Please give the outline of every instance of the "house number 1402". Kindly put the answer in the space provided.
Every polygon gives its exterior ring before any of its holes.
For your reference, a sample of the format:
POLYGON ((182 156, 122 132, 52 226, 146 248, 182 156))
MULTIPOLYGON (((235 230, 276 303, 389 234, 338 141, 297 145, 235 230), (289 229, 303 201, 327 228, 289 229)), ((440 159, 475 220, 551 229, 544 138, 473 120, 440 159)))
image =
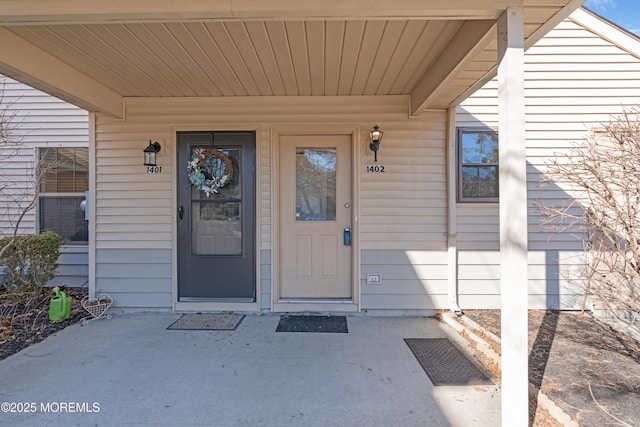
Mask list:
POLYGON ((150 174, 156 174, 161 173, 161 166, 147 166, 147 173, 150 174))
POLYGON ((366 171, 369 172, 377 173, 381 173, 385 172, 385 166, 381 166, 377 165, 375 166, 366 166, 366 171))

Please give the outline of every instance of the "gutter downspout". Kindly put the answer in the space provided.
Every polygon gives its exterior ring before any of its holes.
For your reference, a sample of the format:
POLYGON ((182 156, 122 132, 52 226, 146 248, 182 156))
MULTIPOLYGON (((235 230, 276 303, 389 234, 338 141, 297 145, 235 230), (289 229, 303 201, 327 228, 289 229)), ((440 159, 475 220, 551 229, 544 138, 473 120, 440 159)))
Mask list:
POLYGON ((96 180, 96 113, 90 112, 88 116, 88 136, 89 148, 88 152, 89 160, 89 197, 87 209, 89 210, 88 235, 88 291, 89 298, 94 298, 96 295, 96 180))
POLYGON ((458 262, 457 239, 457 204, 456 185, 457 181, 456 166, 456 107, 451 107, 447 109, 447 202, 448 206, 447 213, 448 271, 448 301, 449 309, 456 315, 462 315, 462 311, 458 303, 458 262))

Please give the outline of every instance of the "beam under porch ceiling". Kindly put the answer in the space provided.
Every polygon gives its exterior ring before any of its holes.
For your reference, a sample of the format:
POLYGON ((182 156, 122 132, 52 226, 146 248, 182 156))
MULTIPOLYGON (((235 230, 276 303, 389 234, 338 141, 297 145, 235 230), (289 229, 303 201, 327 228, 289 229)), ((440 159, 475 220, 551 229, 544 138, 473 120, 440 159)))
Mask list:
POLYGON ((453 1, 431 0, 331 0, 315 1, 287 0, 230 0, 222 1, 200 0, 163 1, 153 0, 56 0, 1 0, 2 6, 0 10, 0 24, 23 23, 88 22, 181 21, 193 19, 295 19, 303 18, 342 19, 396 18, 401 19, 496 19, 506 6, 521 5, 523 0, 459 0, 453 1))
POLYGON ((44 50, 28 42, 5 28, 0 28, 0 73, 35 87, 86 110, 105 113, 118 118, 123 118, 123 97, 117 93, 65 63, 59 60, 44 50))
POLYGON ((496 29, 496 22, 492 20, 480 20, 478 21, 466 21, 460 28, 447 46, 414 87, 411 92, 410 116, 418 116, 422 110, 428 107, 432 100, 438 97, 439 92, 447 88, 448 84, 466 65, 480 51, 494 38, 496 29))

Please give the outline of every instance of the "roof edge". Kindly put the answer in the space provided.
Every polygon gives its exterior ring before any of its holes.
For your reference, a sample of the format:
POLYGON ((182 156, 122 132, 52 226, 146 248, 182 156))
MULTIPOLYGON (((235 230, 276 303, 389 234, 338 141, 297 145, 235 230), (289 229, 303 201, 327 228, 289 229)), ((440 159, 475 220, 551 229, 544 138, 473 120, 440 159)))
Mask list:
POLYGON ((640 59, 640 36, 637 35, 623 28, 615 23, 587 8, 582 7, 571 14, 569 18, 576 23, 592 31, 604 39, 620 48, 636 58, 640 59))

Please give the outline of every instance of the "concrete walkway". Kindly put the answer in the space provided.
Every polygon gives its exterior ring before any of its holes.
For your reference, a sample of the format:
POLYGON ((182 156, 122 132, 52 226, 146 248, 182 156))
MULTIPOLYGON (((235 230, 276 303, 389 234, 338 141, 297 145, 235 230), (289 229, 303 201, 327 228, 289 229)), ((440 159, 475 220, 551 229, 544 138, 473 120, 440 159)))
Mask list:
POLYGON ((348 317, 349 334, 305 333, 275 333, 279 317, 274 315, 247 315, 235 331, 199 331, 165 330, 180 315, 176 313, 115 315, 112 319, 93 320, 86 326, 75 325, 0 362, 0 403, 0 426, 111 426, 134 425, 191 426, 496 426, 500 424, 500 394, 497 387, 434 387, 402 338, 448 337, 458 343, 463 343, 451 329, 433 319, 348 317))

